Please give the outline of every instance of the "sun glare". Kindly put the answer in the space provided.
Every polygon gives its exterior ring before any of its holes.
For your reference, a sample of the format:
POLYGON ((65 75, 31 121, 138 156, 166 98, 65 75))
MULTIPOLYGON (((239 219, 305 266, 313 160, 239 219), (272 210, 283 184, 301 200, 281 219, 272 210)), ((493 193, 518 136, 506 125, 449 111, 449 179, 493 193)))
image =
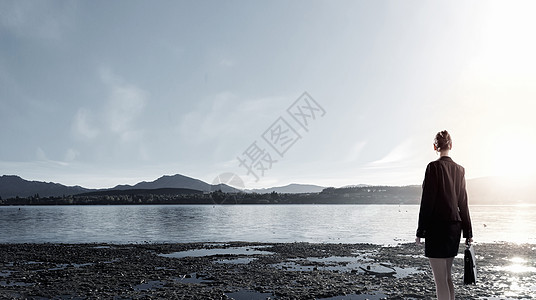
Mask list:
POLYGON ((533 54, 536 50, 536 40, 527 38, 536 24, 536 19, 531 15, 536 7, 536 1, 511 2, 488 2, 487 9, 481 20, 481 35, 476 48, 476 54, 463 72, 463 83, 465 87, 463 109, 467 111, 464 121, 464 127, 459 129, 476 141, 473 148, 467 152, 468 171, 472 166, 477 177, 491 176, 504 178, 505 184, 512 183, 518 184, 536 178, 536 160, 531 158, 533 149, 536 149, 536 140, 534 133, 536 122, 534 115, 536 108, 536 87, 533 83, 536 79, 536 58, 533 54))
POLYGON ((500 268, 501 269, 507 272, 514 273, 536 273, 536 268, 531 266, 527 266, 527 260, 523 258, 519 257, 514 257, 508 260, 512 263, 511 264, 500 268))
POLYGON ((525 153, 530 152, 535 147, 534 142, 527 138, 527 135, 518 130, 513 130, 506 132, 498 132, 494 139, 496 142, 490 151, 492 155, 491 162, 493 163, 494 175, 513 179, 526 177, 534 175, 534 163, 525 153))

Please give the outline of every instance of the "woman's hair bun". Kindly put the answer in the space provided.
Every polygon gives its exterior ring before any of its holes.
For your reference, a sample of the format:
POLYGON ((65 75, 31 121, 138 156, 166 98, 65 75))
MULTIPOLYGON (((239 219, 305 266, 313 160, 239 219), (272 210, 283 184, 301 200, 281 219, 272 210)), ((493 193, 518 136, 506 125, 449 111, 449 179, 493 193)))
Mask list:
POLYGON ((444 130, 437 133, 435 138, 434 140, 434 144, 436 147, 438 152, 439 151, 443 149, 450 149, 452 142, 451 136, 450 135, 447 130, 444 130))

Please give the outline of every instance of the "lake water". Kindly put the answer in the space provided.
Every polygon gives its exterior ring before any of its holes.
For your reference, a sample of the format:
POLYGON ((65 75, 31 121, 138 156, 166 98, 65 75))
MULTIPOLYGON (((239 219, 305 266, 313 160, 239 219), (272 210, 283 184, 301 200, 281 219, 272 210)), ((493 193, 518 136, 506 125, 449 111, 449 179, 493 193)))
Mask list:
MULTIPOLYGON (((45 242, 68 243, 104 242, 111 243, 168 242, 225 242, 232 241, 287 242, 370 243, 388 245, 413 241, 417 224, 419 205, 224 205, 145 205, 119 206, 108 205, 104 206, 0 206, 0 243, 41 243, 45 242)), ((501 241, 536 244, 536 206, 470 206, 473 223, 474 238, 476 242, 490 242, 501 241)))

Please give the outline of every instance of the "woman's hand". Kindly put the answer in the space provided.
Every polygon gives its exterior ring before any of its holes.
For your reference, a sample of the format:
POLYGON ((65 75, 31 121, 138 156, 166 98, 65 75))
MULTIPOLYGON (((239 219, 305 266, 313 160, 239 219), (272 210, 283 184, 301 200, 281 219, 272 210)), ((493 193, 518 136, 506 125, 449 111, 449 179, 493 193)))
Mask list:
POLYGON ((421 245, 421 238, 420 237, 416 237, 415 241, 416 245, 421 245))
POLYGON ((468 245, 472 244, 473 243, 473 239, 471 238, 466 238, 465 244, 468 245))

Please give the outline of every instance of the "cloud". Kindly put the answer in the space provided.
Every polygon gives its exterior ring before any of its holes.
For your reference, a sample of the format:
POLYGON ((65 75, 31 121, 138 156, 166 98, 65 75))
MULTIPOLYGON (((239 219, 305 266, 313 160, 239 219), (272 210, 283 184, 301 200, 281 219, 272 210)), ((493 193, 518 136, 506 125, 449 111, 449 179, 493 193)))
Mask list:
POLYGON ((48 164, 52 166, 58 167, 63 167, 68 165, 68 163, 64 161, 59 161, 51 159, 48 156, 42 147, 38 146, 36 149, 35 154, 36 159, 38 164, 48 164))
POLYGON ((36 150, 36 156, 38 160, 43 161, 47 161, 48 159, 48 158, 44 150, 40 147, 39 146, 36 150))
POLYGON ((223 58, 225 59, 220 60, 219 65, 223 67, 232 67, 236 64, 235 63, 233 60, 227 59, 223 58))
POLYGON ((107 121, 110 127, 111 131, 119 134, 128 133, 133 122, 143 111, 146 102, 145 99, 145 93, 141 90, 133 86, 126 85, 124 86, 119 86, 115 85, 111 87, 112 90, 106 112, 107 121))
POLYGON ((110 91, 106 108, 104 115, 109 130, 114 133, 128 140, 140 135, 140 133, 134 134, 132 131, 135 119, 140 116, 146 104, 147 92, 134 85, 127 83, 120 77, 115 74, 108 69, 104 68, 101 71, 101 80, 109 87, 110 91))
POLYGON ((357 141, 349 150, 345 160, 343 161, 348 162, 352 162, 356 160, 360 155, 367 143, 367 141, 357 141))
POLYGON ((75 18, 76 2, 72 1, 0 1, 0 27, 6 30, 17 37, 32 38, 38 38, 56 40, 60 39, 64 34, 66 30, 69 30, 73 25, 75 18))
POLYGON ((72 131, 76 138, 80 138, 86 140, 90 140, 96 138, 99 134, 99 130, 93 123, 93 115, 90 110, 83 108, 79 108, 73 119, 72 131))
POLYGON ((68 149, 64 156, 66 162, 72 161, 78 158, 104 160, 138 159, 147 160, 150 156, 144 143, 145 131, 140 124, 140 119, 146 107, 148 92, 128 82, 108 68, 100 68, 99 74, 105 94, 102 100, 94 102, 101 104, 92 108, 82 107, 78 108, 72 119, 71 130, 74 140, 85 142, 83 146, 75 144, 68 149))
POLYGON ((198 105, 196 109, 189 112, 184 115, 179 126, 179 130, 182 136, 188 141, 196 143, 201 143, 216 138, 222 134, 222 131, 228 128, 224 123, 228 123, 225 117, 232 113, 232 107, 236 107, 236 96, 228 92, 224 92, 215 96, 213 101, 204 101, 198 105))
POLYGON ((208 99, 199 103, 197 107, 183 116, 179 128, 179 132, 185 140, 195 143, 213 142, 215 140, 228 140, 232 138, 237 142, 241 140, 245 143, 251 143, 251 139, 259 137, 262 133, 279 115, 270 113, 277 112, 283 115, 288 104, 287 102, 289 98, 279 97, 269 97, 254 99, 241 99, 240 96, 230 92, 222 92, 212 96, 208 99), (249 137, 244 135, 245 131, 249 134, 254 133, 249 137))
POLYGON ((378 160, 372 162, 367 165, 367 167, 374 168, 391 168, 398 165, 403 164, 411 157, 413 146, 413 142, 410 138, 395 147, 386 155, 382 158, 378 160))
POLYGON ((74 149, 70 148, 68 149, 67 149, 64 160, 67 162, 71 162, 75 160, 80 154, 80 152, 74 149))

